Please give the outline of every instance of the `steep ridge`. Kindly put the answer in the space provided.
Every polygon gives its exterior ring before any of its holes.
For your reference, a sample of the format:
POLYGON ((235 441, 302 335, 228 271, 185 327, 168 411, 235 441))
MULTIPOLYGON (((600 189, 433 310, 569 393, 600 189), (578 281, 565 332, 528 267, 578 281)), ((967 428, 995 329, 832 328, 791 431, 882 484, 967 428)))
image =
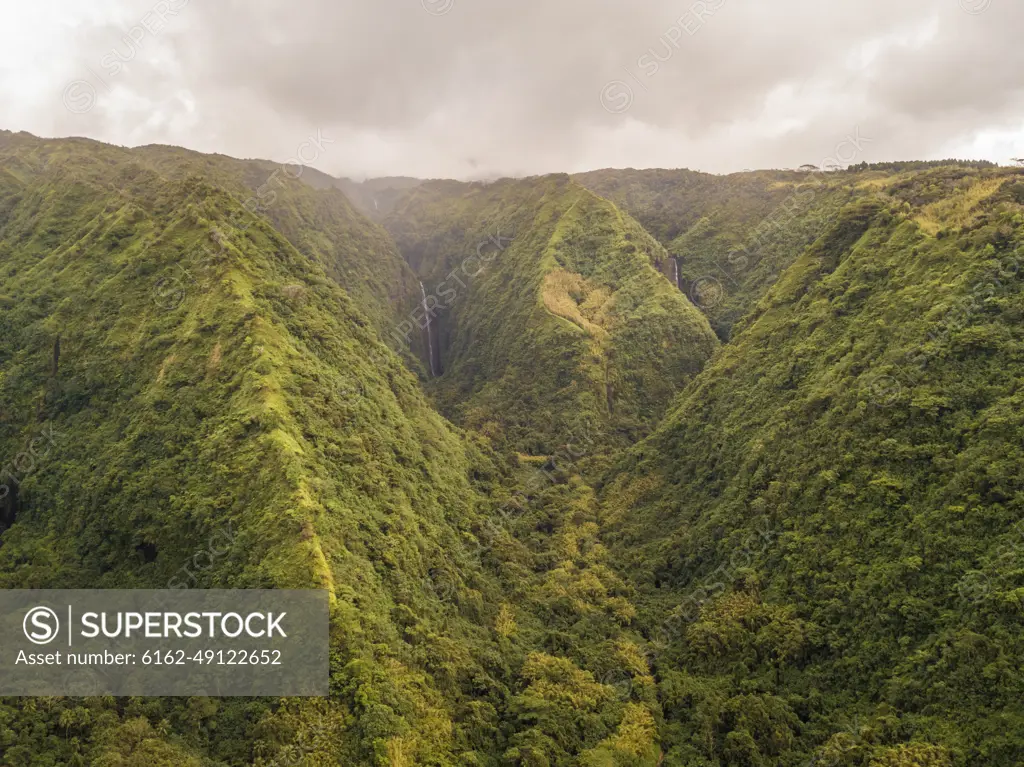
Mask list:
MULTIPOLYGON (((666 248, 673 259, 662 268, 668 276, 677 270, 680 287, 707 316, 719 337, 727 341, 736 322, 743 319, 795 258, 834 222, 842 206, 894 184, 897 179, 908 180, 933 168, 945 168, 928 194, 941 196, 949 192, 953 175, 979 173, 994 167, 990 162, 967 162, 862 164, 836 171, 834 161, 824 161, 820 167, 797 171, 757 171, 718 176, 685 170, 601 170, 574 176, 583 185, 612 200, 642 223, 666 248)), ((840 153, 856 151, 860 140, 850 137, 840 153)))
MULTIPOLYGON (((611 200, 638 220, 666 249, 671 257, 661 267, 708 317, 718 336, 727 340, 731 326, 774 279, 780 266, 765 250, 783 229, 791 230, 793 221, 815 197, 807 189, 817 189, 823 176, 769 171, 762 171, 721 176, 685 170, 606 170, 577 174, 574 178, 582 185, 611 200), (786 215, 777 227, 770 224, 786 215)), ((779 249, 786 255, 810 243, 783 242, 779 249)), ((788 265, 783 254, 782 268, 788 265)))
MULTIPOLYGON (((345 200, 330 177, 310 169, 282 176, 279 166, 154 147, 133 150, 0 132, 0 457, 0 585, 23 586, 318 587, 333 593, 331 697, 323 700, 34 699, 0 701, 0 755, 6 764, 283 765, 287 764, 644 767, 683 765, 1013 765, 1021 762, 1021 592, 1020 318, 1019 245, 1024 234, 1024 178, 1016 171, 960 165, 869 168, 812 176, 774 172, 696 183, 694 212, 673 202, 661 211, 686 285, 742 241, 761 255, 728 312, 703 307, 728 343, 720 347, 707 322, 674 283, 670 254, 627 214, 565 175, 494 183, 418 182, 395 197, 381 230, 345 200)), ((677 200, 670 187, 645 202, 677 200)))
POLYGON ((333 279, 355 262, 374 260, 373 250, 334 241, 341 229, 320 230, 301 216, 334 199, 287 178, 274 210, 246 205, 263 173, 242 163, 156 148, 129 151, 77 140, 49 142, 4 134, 0 155, 0 448, 5 473, 0 502, 0 585, 14 587, 311 587, 332 593, 332 695, 326 701, 68 698, 0 701, 0 748, 5 762, 115 765, 458 764, 523 763, 653 765, 657 762, 657 702, 638 647, 624 633, 634 615, 627 585, 613 573, 599 538, 596 497, 579 475, 596 438, 575 434, 540 461, 497 458, 485 439, 457 431, 430 408, 415 377, 387 347, 369 314, 376 306, 385 325, 390 293, 364 292, 362 305, 333 279))
POLYGON ((4 702, 3 750, 8 763, 44 753, 74 763, 117 764, 116 755, 160 754, 146 764, 196 764, 199 753, 219 764, 249 764, 258 752, 268 761, 306 731, 308 758, 355 764, 424 762, 472 748, 460 724, 463 690, 503 686, 481 665, 498 641, 492 627, 501 599, 493 580, 468 558, 453 582, 471 584, 471 595, 456 603, 430 574, 451 571, 448 563, 503 496, 500 466, 431 410, 413 377, 380 342, 370 322, 319 261, 299 251, 265 218, 251 215, 214 170, 174 180, 139 167, 131 155, 109 161, 97 147, 61 141, 40 170, 23 170, 6 146, 0 165, 0 452, 4 457, 0 582, 5 587, 290 587, 330 589, 336 693, 329 703, 281 706, 273 701, 61 701, 42 711, 21 701, 4 702), (154 731, 161 718, 169 722, 170 739, 154 731), (446 665, 457 646, 457 666, 446 665))
POLYGON ((404 197, 384 221, 409 263, 423 281, 435 318, 444 374, 432 386, 442 410, 458 422, 526 454, 549 455, 581 431, 595 434, 594 442, 605 446, 629 444, 651 427, 679 388, 701 368, 717 346, 706 320, 654 266, 666 258, 665 252, 641 227, 609 203, 562 175, 488 183, 427 182, 404 197))
MULTIPOLYGON (((23 133, 0 132, 0 156, 4 157, 6 173, 18 183, 31 184, 58 170, 65 176, 123 196, 130 195, 133 188, 162 179, 167 182, 181 181, 190 176, 211 178, 241 203, 224 224, 244 233, 247 223, 264 216, 305 257, 317 260, 350 296, 382 335, 406 314, 418 298, 417 282, 385 231, 362 216, 334 185, 335 180, 311 167, 281 165, 259 160, 239 160, 220 155, 206 155, 176 147, 150 146, 129 150, 85 139, 45 140, 23 133)), ((316 149, 318 153, 330 152, 326 144, 316 149)))
POLYGON ((666 722, 662 732, 667 764, 824 764, 1015 765, 1024 760, 1022 566, 1021 526, 1024 498, 1019 407, 1024 369, 1021 323, 1024 300, 1019 272, 1024 253, 1024 175, 1012 170, 944 167, 896 173, 870 184, 782 274, 653 435, 630 451, 602 489, 602 518, 615 566, 639 588, 635 599, 666 722))
POLYGON ((739 173, 722 176, 684 169, 602 169, 573 175, 574 180, 604 197, 613 201, 636 218, 651 234, 664 244, 670 243, 685 233, 703 217, 712 214, 721 214, 726 220, 755 224, 769 214, 775 205, 785 196, 785 192, 771 189, 774 183, 791 176, 785 172, 763 171, 739 173))

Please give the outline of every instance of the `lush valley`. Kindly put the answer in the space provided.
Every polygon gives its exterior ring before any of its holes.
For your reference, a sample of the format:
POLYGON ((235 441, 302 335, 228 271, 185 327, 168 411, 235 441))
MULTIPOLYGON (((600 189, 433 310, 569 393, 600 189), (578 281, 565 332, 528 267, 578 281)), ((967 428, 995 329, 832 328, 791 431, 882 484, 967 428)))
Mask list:
POLYGON ((665 645, 655 660, 681 764, 721 759, 730 764, 788 763, 787 752, 806 738, 817 741, 825 764, 1014 764, 1022 755, 1021 660, 1021 502, 1024 497, 1019 418, 1022 295, 1018 246, 1024 230, 1018 176, 943 170, 892 183, 881 195, 854 202, 802 253, 737 328, 733 340, 692 385, 654 436, 631 451, 603 489, 605 521, 614 558, 637 585, 641 632, 665 645), (921 192, 953 178, 964 188, 987 192, 954 226, 930 230, 930 202, 921 207, 921 192), (911 737, 934 745, 903 749, 896 742, 911 737))
POLYGON ((316 172, 156 146, 134 149, 0 132, 0 453, 7 476, 0 500, 0 583, 6 588, 320 588, 331 595, 331 696, 325 699, 15 698, 0 700, 0 754, 8 765, 390 765, 565 767, 752 765, 1016 765, 1024 761, 1022 398, 1024 173, 957 163, 871 167, 812 174, 773 170, 719 177, 687 171, 608 171, 481 183, 387 179, 358 184, 316 172), (31 461, 19 459, 41 434, 49 446, 31 461))
POLYGON ((706 320, 655 267, 667 258, 663 248, 628 216, 563 175, 533 179, 470 185, 438 181, 418 187, 384 220, 404 256, 426 285, 426 301, 439 307, 430 313, 436 339, 434 373, 444 373, 433 388, 443 409, 454 420, 520 452, 538 455, 554 453, 570 434, 587 430, 601 446, 622 446, 636 440, 660 417, 676 392, 701 369, 718 345, 706 320))

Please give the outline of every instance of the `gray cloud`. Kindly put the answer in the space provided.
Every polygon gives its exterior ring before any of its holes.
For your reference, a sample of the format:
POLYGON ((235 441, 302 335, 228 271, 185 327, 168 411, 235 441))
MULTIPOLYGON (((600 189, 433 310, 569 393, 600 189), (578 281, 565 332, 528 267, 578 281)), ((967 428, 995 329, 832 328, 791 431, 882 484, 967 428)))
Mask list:
POLYGON ((977 137, 1001 132, 1024 139, 1024 47, 1018 43, 1024 7, 1013 0, 876 0, 824 2, 817 0, 707 0, 699 2, 604 0, 521 0, 513 4, 475 0, 296 0, 292 2, 165 0, 160 28, 151 32, 153 2, 110 0, 113 17, 82 22, 74 37, 74 56, 59 74, 95 85, 96 104, 88 111, 67 111, 62 104, 62 83, 55 83, 53 101, 36 103, 34 123, 59 134, 83 134, 119 143, 173 142, 202 150, 286 160, 317 128, 335 141, 317 162, 327 172, 352 176, 394 174, 465 177, 621 166, 691 167, 719 172, 756 167, 782 167, 821 161, 856 127, 870 140, 856 160, 932 158, 971 150, 977 137))

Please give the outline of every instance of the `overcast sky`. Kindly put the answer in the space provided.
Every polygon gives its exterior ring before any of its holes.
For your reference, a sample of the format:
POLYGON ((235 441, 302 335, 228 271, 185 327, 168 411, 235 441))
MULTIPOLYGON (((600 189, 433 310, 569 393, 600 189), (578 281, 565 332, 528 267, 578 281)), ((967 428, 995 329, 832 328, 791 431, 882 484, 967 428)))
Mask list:
POLYGON ((323 136, 314 165, 332 174, 356 177, 390 175, 466 178, 617 167, 687 167, 715 172, 821 163, 839 153, 844 161, 978 157, 1003 163, 1024 153, 1024 2, 1016 0, 704 0, 312 0, 0 0, 0 127, 48 136, 82 135, 118 144, 170 143, 208 152, 288 161, 309 137, 323 136))

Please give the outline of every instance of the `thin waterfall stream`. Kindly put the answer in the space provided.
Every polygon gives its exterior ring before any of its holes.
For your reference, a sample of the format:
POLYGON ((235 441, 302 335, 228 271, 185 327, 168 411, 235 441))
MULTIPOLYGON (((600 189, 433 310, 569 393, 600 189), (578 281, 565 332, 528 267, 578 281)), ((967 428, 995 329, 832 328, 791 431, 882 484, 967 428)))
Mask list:
POLYGON ((427 306, 427 299, 423 283, 420 280, 419 284, 421 289, 422 304, 426 318, 426 332, 428 347, 428 358, 431 377, 437 377, 435 366, 432 336, 431 333, 431 314, 427 306))

